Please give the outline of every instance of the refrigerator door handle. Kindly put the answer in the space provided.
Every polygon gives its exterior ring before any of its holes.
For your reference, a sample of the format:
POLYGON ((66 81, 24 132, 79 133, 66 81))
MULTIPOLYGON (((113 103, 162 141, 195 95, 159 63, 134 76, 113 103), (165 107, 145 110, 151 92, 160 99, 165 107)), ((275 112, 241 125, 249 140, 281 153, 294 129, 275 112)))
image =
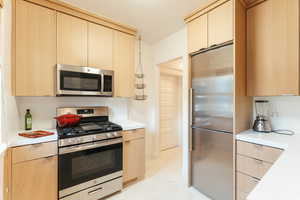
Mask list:
POLYGON ((192 133, 193 117, 193 88, 190 88, 189 93, 189 126, 190 124, 189 131, 189 150, 191 153, 193 149, 192 138, 192 133))

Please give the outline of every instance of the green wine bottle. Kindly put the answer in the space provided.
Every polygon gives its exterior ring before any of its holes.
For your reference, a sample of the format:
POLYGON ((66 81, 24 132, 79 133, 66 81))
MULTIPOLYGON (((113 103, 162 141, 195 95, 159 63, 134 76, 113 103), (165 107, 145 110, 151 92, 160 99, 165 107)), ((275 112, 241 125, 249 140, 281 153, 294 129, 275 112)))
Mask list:
POLYGON ((26 110, 25 119, 25 130, 32 130, 32 116, 30 112, 30 109, 28 109, 26 110))

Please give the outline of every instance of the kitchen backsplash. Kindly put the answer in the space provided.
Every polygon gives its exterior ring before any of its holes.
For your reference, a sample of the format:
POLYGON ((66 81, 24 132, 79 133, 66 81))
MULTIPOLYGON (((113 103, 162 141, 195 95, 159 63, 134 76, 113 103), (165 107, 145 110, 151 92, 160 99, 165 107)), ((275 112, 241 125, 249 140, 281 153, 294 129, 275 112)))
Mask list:
POLYGON ((55 128, 56 124, 54 118, 56 115, 56 107, 69 107, 92 106, 109 106, 109 113, 111 121, 128 120, 128 105, 129 99, 121 98, 112 98, 90 97, 17 97, 16 99, 18 108, 19 118, 19 128, 24 130, 24 117, 26 109, 30 109, 33 117, 33 129, 47 128, 55 128))
MULTIPOLYGON (((286 129, 293 130, 299 132, 300 132, 300 97, 296 96, 284 96, 280 97, 276 96, 278 97, 257 97, 254 99, 265 100, 269 100, 270 104, 270 109, 269 114, 271 121, 273 129, 286 129)), ((255 114, 255 109, 254 111, 254 116, 255 114)))

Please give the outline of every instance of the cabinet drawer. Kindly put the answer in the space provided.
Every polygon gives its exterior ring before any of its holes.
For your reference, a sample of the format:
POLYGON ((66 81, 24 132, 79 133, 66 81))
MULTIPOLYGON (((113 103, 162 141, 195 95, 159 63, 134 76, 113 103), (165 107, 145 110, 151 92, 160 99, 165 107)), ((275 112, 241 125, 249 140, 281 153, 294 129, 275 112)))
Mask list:
POLYGON ((122 136, 123 134, 123 140, 126 141, 137 139, 146 137, 145 136, 145 133, 144 129, 135 129, 137 130, 123 131, 122 136))
POLYGON ((274 148, 256 144, 246 142, 238 141, 237 142, 237 153, 243 155, 247 156, 261 160, 272 163, 274 163, 278 158, 282 152, 282 150, 280 149, 274 148))
POLYGON ((12 148, 12 163, 17 163, 25 161, 27 161, 50 156, 57 155, 57 142, 55 141, 56 142, 41 143, 37 144, 29 145, 18 147, 12 148))
POLYGON ((244 173, 256 178, 261 179, 269 169, 272 165, 272 164, 263 161, 239 155, 237 155, 237 171, 244 173))
POLYGON ((237 191, 242 194, 249 194, 259 182, 259 180, 250 176, 248 176, 244 174, 237 172, 237 191))

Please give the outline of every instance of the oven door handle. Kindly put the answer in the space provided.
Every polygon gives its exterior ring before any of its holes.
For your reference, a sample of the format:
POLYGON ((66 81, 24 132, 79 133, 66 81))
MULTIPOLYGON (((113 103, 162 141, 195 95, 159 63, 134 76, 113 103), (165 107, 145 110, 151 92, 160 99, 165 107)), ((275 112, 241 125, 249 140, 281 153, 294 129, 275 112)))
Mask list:
POLYGON ((64 147, 59 149, 59 155, 71 153, 85 150, 92 149, 100 147, 109 146, 109 145, 118 144, 123 142, 123 139, 121 138, 116 138, 118 139, 113 139, 104 141, 94 142, 90 144, 76 145, 78 146, 64 147))

